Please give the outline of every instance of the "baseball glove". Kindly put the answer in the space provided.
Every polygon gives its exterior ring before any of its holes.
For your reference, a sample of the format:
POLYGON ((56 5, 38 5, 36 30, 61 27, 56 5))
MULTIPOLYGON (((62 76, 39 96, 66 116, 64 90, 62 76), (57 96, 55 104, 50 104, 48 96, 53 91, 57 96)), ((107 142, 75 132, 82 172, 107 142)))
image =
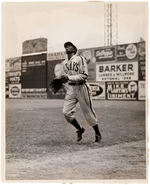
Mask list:
POLYGON ((59 79, 55 78, 55 80, 54 78, 50 84, 50 87, 52 91, 52 93, 53 91, 55 95, 62 87, 62 83, 61 79, 59 79))
POLYGON ((66 83, 68 81, 68 77, 65 75, 64 77, 64 75, 60 78, 54 78, 50 84, 50 87, 54 93, 55 94, 63 87, 63 83, 66 83))

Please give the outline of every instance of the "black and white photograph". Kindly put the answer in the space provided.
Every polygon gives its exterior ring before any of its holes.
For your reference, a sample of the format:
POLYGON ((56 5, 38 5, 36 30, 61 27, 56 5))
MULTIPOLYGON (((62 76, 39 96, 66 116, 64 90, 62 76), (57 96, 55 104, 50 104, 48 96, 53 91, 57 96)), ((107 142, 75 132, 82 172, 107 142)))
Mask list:
POLYGON ((2 40, 2 79, 3 83, 2 140, 2 166, 3 182, 31 182, 90 183, 112 182, 129 183, 148 183, 148 145, 147 116, 147 86, 148 28, 148 2, 144 1, 51 1, 21 1, 1 2, 2 40))

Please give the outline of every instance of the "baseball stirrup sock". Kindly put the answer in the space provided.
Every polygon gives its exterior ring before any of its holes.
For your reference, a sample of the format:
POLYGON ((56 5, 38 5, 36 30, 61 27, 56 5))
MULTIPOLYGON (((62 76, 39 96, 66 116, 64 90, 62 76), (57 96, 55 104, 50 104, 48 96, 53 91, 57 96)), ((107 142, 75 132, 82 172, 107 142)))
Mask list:
POLYGON ((94 127, 93 125, 94 132, 95 130, 96 135, 100 135, 100 133, 97 123, 94 127))
POLYGON ((79 124, 75 118, 71 123, 77 130, 81 130, 81 128, 79 124))

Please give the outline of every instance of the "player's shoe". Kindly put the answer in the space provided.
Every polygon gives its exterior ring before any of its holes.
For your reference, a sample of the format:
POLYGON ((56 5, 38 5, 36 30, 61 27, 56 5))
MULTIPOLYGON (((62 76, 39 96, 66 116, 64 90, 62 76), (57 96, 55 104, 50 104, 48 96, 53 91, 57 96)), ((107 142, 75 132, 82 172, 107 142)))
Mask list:
POLYGON ((79 129, 76 133, 77 133, 77 142, 79 142, 82 138, 82 134, 84 133, 85 129, 83 128, 82 127, 80 131, 79 129))
POLYGON ((101 139, 102 139, 101 134, 100 135, 96 135, 95 137, 95 141, 96 143, 100 143, 101 139))

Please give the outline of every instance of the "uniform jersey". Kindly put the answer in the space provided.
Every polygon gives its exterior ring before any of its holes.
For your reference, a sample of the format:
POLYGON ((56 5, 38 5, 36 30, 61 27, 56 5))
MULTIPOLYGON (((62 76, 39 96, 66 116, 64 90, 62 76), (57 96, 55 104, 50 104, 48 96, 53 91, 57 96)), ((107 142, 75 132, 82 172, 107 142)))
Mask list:
POLYGON ((69 81, 70 82, 82 82, 87 80, 88 74, 87 62, 86 62, 85 58, 78 55, 73 55, 70 60, 66 59, 62 64, 63 64, 63 68, 64 72, 68 75, 69 81))

